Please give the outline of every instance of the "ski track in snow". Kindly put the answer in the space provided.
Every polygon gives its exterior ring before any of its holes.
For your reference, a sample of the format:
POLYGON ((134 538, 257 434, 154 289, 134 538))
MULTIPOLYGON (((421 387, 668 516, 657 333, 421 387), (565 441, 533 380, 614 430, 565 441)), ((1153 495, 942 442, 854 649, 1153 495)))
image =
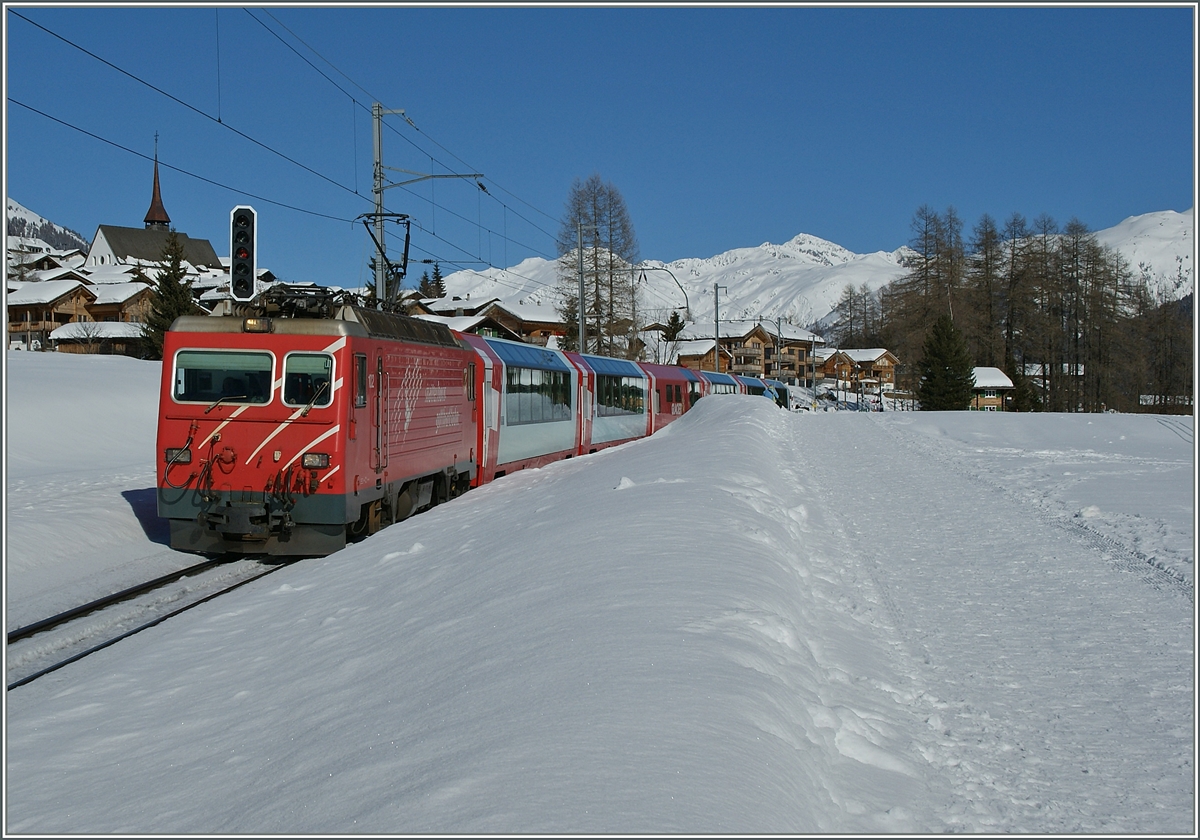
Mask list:
POLYGON ((1179 679, 1192 655, 1191 583, 1149 564, 1135 551, 1074 522, 1039 514, 982 476, 880 418, 864 417, 863 422, 818 416, 798 418, 793 449, 797 462, 813 479, 822 507, 843 513, 832 537, 847 544, 846 562, 860 564, 909 660, 915 710, 926 716, 929 739, 916 747, 949 782, 953 795, 939 816, 942 831, 994 829, 1007 832, 1187 832, 1177 806, 1192 798, 1192 681, 1179 679), (851 453, 862 482, 857 495, 822 488, 819 475, 845 466, 841 456, 851 453), (1108 576, 1135 571, 1150 587, 1139 591, 1120 584, 1073 586, 1077 576, 1108 576), (1095 610, 1110 615, 1125 631, 1081 636, 1076 629, 1090 626, 1084 615, 1095 610), (1081 802, 1059 801, 1055 795, 1071 775, 1085 777, 1092 792, 1081 802), (871 470, 871 463, 894 463, 887 450, 900 445, 915 451, 903 473, 871 470), (1060 630, 1029 644, 1028 620, 1060 630), (1095 712, 1115 706, 1122 730, 1102 725, 1114 716, 1095 712))
MULTIPOLYGON (((1088 525, 1080 514, 1069 515, 1060 507, 1050 507, 1044 494, 1030 497, 991 477, 987 472, 954 456, 945 446, 935 447, 913 435, 904 435, 894 423, 884 422, 876 425, 887 432, 894 442, 913 451, 918 458, 933 461, 1008 497, 1026 502, 1037 501, 1032 508, 1043 522, 1072 534, 1114 565, 1137 576, 1152 588, 1175 592, 1190 601, 1194 602, 1194 581, 1187 575, 1121 541, 1119 532, 1105 534, 1088 525)), ((1178 466, 1175 461, 1149 462, 1145 459, 1111 454, 1101 457, 1113 461, 1134 461, 1152 466, 1178 466)), ((1161 423, 1186 442, 1191 443, 1190 429, 1180 424, 1169 424, 1159 419, 1161 423)), ((1073 453, 1072 458, 1079 458, 1079 453, 1073 453)))

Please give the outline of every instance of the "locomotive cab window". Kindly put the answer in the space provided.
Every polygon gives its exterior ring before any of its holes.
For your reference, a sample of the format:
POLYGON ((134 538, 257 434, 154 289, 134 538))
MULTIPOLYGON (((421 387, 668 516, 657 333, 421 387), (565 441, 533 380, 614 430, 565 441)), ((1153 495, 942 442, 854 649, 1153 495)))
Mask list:
POLYGON ((180 402, 231 403, 264 404, 270 401, 272 388, 273 356, 269 352, 235 351, 180 350, 175 357, 173 398, 180 402))
POLYGON ((285 357, 284 364, 283 399, 286 405, 324 407, 332 402, 333 374, 333 359, 329 354, 306 353, 292 353, 285 357))
POLYGON ((357 407, 364 407, 367 403, 367 359, 365 355, 359 354, 354 355, 355 377, 355 382, 354 405, 357 407))

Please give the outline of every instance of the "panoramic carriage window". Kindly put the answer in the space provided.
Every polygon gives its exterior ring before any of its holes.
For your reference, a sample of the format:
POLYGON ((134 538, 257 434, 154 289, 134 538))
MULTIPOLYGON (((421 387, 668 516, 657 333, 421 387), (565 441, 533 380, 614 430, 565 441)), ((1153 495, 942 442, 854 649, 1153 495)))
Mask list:
POLYGON ((509 365, 506 369, 506 425, 512 425, 567 420, 571 418, 571 404, 568 372, 562 371, 523 368, 509 365))
POLYGON ((261 404, 270 402, 272 385, 273 357, 269 352, 233 351, 182 350, 175 355, 174 389, 173 394, 175 400, 183 402, 213 402, 261 404))
POLYGON ((600 374, 596 376, 596 416, 615 416, 645 413, 645 399, 644 380, 637 377, 619 376, 600 374))
POLYGON ((332 402, 332 374, 333 358, 327 354, 291 353, 284 360, 284 391, 283 396, 285 404, 296 406, 306 406, 311 403, 314 407, 324 407, 332 402))

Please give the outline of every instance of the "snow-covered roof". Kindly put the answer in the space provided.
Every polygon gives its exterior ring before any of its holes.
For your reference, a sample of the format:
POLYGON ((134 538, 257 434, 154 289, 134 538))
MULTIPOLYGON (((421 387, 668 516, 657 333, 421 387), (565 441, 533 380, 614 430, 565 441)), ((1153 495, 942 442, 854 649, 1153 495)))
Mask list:
POLYGON ((78 280, 53 280, 51 281, 26 283, 16 290, 9 293, 7 301, 9 306, 20 305, 48 304, 70 293, 77 288, 82 288, 90 295, 94 296, 94 292, 78 280))
POLYGON ((427 314, 418 314, 413 317, 423 320, 443 324, 458 332, 469 332, 488 319, 483 316, 443 316, 427 314))
MULTIPOLYGON (((715 339, 709 338, 707 339, 687 339, 681 340, 676 343, 676 358, 684 356, 702 356, 712 351, 715 339)), ((728 348, 721 348, 726 356, 730 355, 728 348)))
POLYGON ((560 323, 562 319, 561 315, 553 305, 544 305, 524 303, 502 302, 497 299, 492 305, 509 313, 524 322, 545 322, 560 323))
MULTIPOLYGON (((852 359, 856 363, 876 361, 889 351, 884 348, 870 348, 866 349, 842 349, 839 351, 852 359)), ((835 350, 834 352, 840 352, 835 350)))
POLYGON ((73 322, 59 327, 51 332, 49 338, 54 341, 100 339, 123 339, 140 338, 143 334, 142 325, 138 323, 120 322, 107 322, 90 321, 86 322, 73 322))
POLYGON ((85 281, 91 280, 86 274, 71 267, 60 267, 56 268, 48 269, 30 272, 27 279, 32 282, 45 282, 66 279, 75 279, 85 281))
POLYGON ((974 367, 975 384, 975 388, 1013 388, 1014 386, 1011 380, 1001 369, 993 367, 974 367))
POLYGON ((94 284, 127 283, 133 276, 135 267, 131 265, 105 265, 83 269, 83 273, 87 276, 89 282, 94 284))
POLYGON ((125 283, 113 283, 105 284, 90 288, 96 296, 95 304, 103 305, 124 303, 138 294, 147 291, 152 288, 142 282, 129 282, 125 283))

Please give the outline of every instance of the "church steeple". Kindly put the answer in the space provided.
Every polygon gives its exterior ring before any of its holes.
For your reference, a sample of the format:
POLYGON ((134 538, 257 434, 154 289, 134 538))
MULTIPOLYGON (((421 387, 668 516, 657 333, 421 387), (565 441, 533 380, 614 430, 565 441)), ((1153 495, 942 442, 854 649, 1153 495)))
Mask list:
POLYGON ((161 200, 157 155, 157 147, 158 133, 155 137, 155 153, 152 202, 144 220, 146 229, 170 229, 170 220, 161 200))

